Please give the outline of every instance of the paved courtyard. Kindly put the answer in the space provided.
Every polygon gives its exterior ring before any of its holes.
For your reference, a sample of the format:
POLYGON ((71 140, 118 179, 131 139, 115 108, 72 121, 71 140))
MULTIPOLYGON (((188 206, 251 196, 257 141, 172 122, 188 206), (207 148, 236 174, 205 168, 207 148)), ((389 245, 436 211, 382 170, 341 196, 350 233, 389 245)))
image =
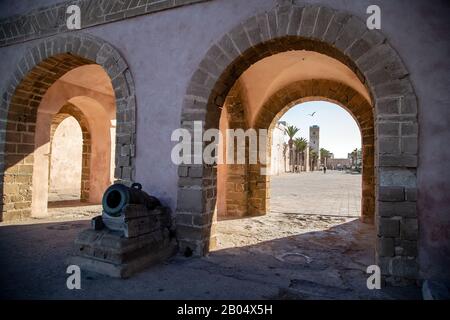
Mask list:
POLYGON ((310 214, 336 216, 360 217, 361 195, 361 174, 351 174, 340 171, 332 171, 328 170, 326 174, 319 171, 296 174, 286 174, 271 177, 271 207, 273 212, 310 214))
MULTIPOLYGON (((327 229, 346 222, 353 221, 358 224, 356 220, 360 215, 361 189, 361 175, 335 171, 329 171, 325 174, 316 170, 315 172, 287 173, 271 177, 270 190, 270 212, 267 216, 245 219, 221 221, 218 226, 218 249, 255 244, 260 242, 313 231, 327 229)), ((368 226, 363 225, 370 239, 374 231, 368 226)), ((372 240, 367 243, 367 251, 373 250, 372 240)))
POLYGON ((272 178, 272 212, 266 216, 235 220, 222 221, 218 223, 218 248, 208 256, 201 258, 188 258, 177 256, 162 264, 151 268, 127 280, 114 279, 87 272, 82 272, 82 289, 71 291, 66 288, 66 259, 71 253, 73 240, 78 232, 89 226, 89 219, 100 211, 100 206, 68 207, 52 208, 51 212, 54 216, 50 219, 33 219, 13 224, 0 223, 0 297, 5 298, 75 299, 399 299, 420 298, 420 292, 416 287, 404 288, 393 288, 371 291, 366 288, 366 267, 374 263, 374 228, 351 216, 356 214, 360 176, 353 176, 335 172, 324 175, 317 172, 308 174, 288 174, 272 178), (305 203, 315 203, 316 207, 312 208, 305 203))

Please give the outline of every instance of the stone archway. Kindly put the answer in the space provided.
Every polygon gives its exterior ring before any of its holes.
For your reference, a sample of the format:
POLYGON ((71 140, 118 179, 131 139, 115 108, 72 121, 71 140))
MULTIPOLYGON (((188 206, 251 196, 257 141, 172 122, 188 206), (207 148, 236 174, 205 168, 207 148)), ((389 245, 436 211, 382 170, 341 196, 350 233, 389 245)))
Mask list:
POLYGON ((119 52, 103 40, 84 34, 79 34, 51 38, 43 40, 29 49, 26 55, 20 61, 6 91, 2 96, 0 111, 1 132, 2 136, 0 150, 5 150, 1 154, 0 162, 2 175, 2 220, 11 220, 29 217, 31 213, 33 164, 33 153, 36 147, 34 143, 38 108, 45 94, 52 84, 62 76, 76 67, 93 64, 98 64, 105 70, 111 81, 115 96, 117 118, 116 141, 115 178, 127 183, 131 182, 134 176, 135 156, 136 124, 135 118, 136 110, 134 84, 129 68, 119 52))
MULTIPOLYGON (((289 5, 281 5, 270 11, 250 18, 238 25, 212 45, 192 77, 187 89, 181 116, 181 127, 193 131, 193 121, 201 121, 205 129, 218 127, 221 108, 230 90, 241 74, 257 61, 278 53, 293 50, 303 50, 314 51, 334 58, 349 67, 358 77, 370 93, 374 108, 375 174, 375 220, 377 227, 377 246, 376 259, 385 276, 413 279, 418 277, 417 252, 418 222, 416 208, 416 181, 418 132, 417 113, 417 99, 406 69, 398 55, 380 32, 367 29, 365 23, 358 18, 347 13, 321 6, 289 5)), ((210 166, 187 166, 180 167, 180 176, 177 209, 178 238, 182 252, 188 248, 198 255, 205 254, 214 243, 214 232, 216 197, 216 169, 210 166)))
MULTIPOLYGON (((364 96, 352 88, 343 83, 325 79, 317 79, 315 80, 302 80, 291 83, 276 92, 268 98, 258 111, 251 124, 247 123, 249 121, 243 104, 247 104, 239 84, 232 88, 225 101, 222 113, 226 111, 226 119, 221 118, 221 131, 228 129, 263 129, 268 130, 267 158, 266 165, 254 165, 234 164, 218 165, 218 215, 224 217, 233 217, 256 216, 266 214, 269 210, 269 187, 270 177, 259 174, 270 167, 271 141, 271 134, 273 126, 284 113, 296 104, 313 100, 326 100, 339 105, 348 111, 357 123, 361 133, 364 164, 363 176, 361 217, 362 221, 373 223, 375 210, 374 193, 374 122, 372 105, 364 96)), ((248 144, 246 144, 246 155, 248 158, 248 144)), ((223 140, 228 139, 223 131, 223 140)), ((224 147, 223 154, 227 153, 224 147)))

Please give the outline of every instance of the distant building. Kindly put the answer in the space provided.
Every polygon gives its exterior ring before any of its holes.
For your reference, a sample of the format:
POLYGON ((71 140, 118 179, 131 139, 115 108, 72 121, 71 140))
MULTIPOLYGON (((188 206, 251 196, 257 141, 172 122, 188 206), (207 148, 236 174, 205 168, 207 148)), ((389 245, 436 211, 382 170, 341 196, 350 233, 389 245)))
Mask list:
POLYGON ((317 170, 320 162, 320 127, 316 125, 314 125, 310 127, 309 144, 310 148, 316 153, 317 157, 316 161, 310 157, 311 161, 312 161, 311 166, 311 170, 317 170))
POLYGON ((287 136, 285 130, 287 126, 286 121, 279 121, 275 126, 272 132, 271 156, 270 169, 270 175, 278 175, 285 172, 289 171, 289 150, 287 142, 286 144, 287 136))
POLYGON ((333 170, 337 170, 351 167, 352 163, 352 160, 348 158, 330 158, 328 159, 327 160, 327 169, 333 170))
POLYGON ((309 137, 310 146, 313 150, 319 154, 320 146, 320 127, 316 125, 310 127, 310 139, 309 137))

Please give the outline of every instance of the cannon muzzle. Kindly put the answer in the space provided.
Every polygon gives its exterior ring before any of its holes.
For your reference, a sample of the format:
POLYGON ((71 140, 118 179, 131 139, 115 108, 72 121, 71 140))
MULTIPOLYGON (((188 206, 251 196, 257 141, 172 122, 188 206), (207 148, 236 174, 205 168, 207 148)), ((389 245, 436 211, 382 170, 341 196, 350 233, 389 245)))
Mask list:
POLYGON ((122 184, 114 184, 109 187, 104 193, 102 201, 103 211, 107 214, 112 217, 118 217, 122 214, 124 207, 130 204, 140 204, 145 206, 148 210, 152 210, 161 205, 160 201, 155 197, 151 196, 142 190, 142 185, 138 183, 133 183, 131 187, 128 187, 122 184))

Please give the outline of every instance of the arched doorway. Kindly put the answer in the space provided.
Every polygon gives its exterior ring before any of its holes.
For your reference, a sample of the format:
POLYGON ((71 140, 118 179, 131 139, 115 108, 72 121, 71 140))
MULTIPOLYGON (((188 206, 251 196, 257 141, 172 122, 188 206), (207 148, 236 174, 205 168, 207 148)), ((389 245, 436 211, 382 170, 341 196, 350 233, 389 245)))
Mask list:
POLYGON ((89 195, 88 184, 83 180, 89 167, 82 164, 88 162, 82 158, 90 157, 85 146, 90 143, 85 137, 89 135, 88 131, 83 130, 77 120, 72 116, 68 114, 58 114, 55 118, 52 124, 50 145, 49 164, 49 183, 48 181, 49 191, 48 200, 49 204, 62 202, 77 201, 86 201, 89 195))
MULTIPOLYGON (((271 139, 269 152, 270 156, 268 166, 270 174, 269 199, 270 204, 268 213, 303 216, 308 215, 314 216, 318 219, 331 217, 351 219, 358 219, 363 222, 368 222, 371 213, 369 205, 362 209, 362 177, 364 173, 362 157, 362 141, 361 130, 356 121, 348 111, 337 104, 326 101, 314 100, 297 104, 285 112, 281 112, 270 125, 269 139, 271 139), (364 220, 362 214, 366 215, 364 220)), ((374 186, 366 183, 366 188, 374 186)), ((371 200, 366 198, 366 204, 371 200)), ((375 234, 371 233, 372 239, 375 234)))
MULTIPOLYGON (((322 87, 314 82, 331 79, 314 78, 301 98, 320 97, 346 105, 354 99, 355 107, 353 114, 360 112, 360 127, 366 120, 368 129, 362 128, 363 139, 372 139, 372 153, 366 150, 366 157, 372 157, 373 174, 371 178, 374 188, 366 191, 365 197, 373 210, 377 231, 377 242, 376 259, 384 275, 413 279, 417 277, 417 250, 407 250, 408 245, 417 248, 417 233, 418 226, 416 206, 417 135, 406 128, 417 128, 417 100, 406 69, 398 55, 379 31, 368 30, 364 22, 350 14, 319 6, 285 5, 251 18, 240 24, 216 42, 209 50, 193 75, 185 96, 181 119, 181 127, 193 131, 195 121, 201 121, 204 129, 218 128, 223 105, 238 80, 251 66, 265 58, 284 52, 305 50, 329 57, 346 66, 369 94, 362 100, 356 94, 349 98, 347 89, 337 84, 337 91, 326 89, 326 94, 314 91, 322 87), (374 134, 366 134, 370 129, 374 134)), ((177 213, 178 235, 182 251, 188 248, 198 255, 205 254, 214 243, 214 225, 217 217, 216 206, 217 175, 215 167, 204 165, 184 165, 180 171, 177 213)), ((270 123, 275 114, 271 104, 254 123, 256 127, 266 126, 268 113, 270 123)), ((260 194, 255 197, 256 208, 262 212, 267 205, 265 188, 257 188, 260 194)), ((293 101, 288 92, 283 95, 276 95, 276 100, 284 100, 281 109, 293 101)), ((256 178, 250 181, 263 186, 267 184, 266 178, 256 178)), ((257 168, 249 168, 250 172, 258 172, 257 168)))
POLYGON ((104 190, 114 181, 113 173, 110 167, 114 156, 112 152, 115 148, 114 134, 116 118, 116 111, 114 95, 110 79, 101 66, 91 64, 75 68, 65 74, 50 86, 40 104, 37 112, 34 160, 33 183, 32 216, 45 216, 47 212, 47 205, 48 191, 41 186, 49 184, 48 177, 51 172, 51 162, 53 154, 52 145, 54 131, 61 121, 71 115, 77 120, 83 131, 83 151, 80 200, 86 204, 100 204, 104 190))
MULTIPOLYGON (((135 107, 134 86, 131 74, 124 60, 114 48, 102 40, 91 36, 80 34, 44 40, 30 49, 25 57, 20 61, 14 77, 10 82, 9 88, 2 101, 2 127, 5 131, 5 136, 0 147, 4 150, 2 154, 2 220, 13 220, 46 214, 48 186, 48 154, 46 150, 49 146, 52 119, 61 108, 65 108, 68 103, 80 110, 70 115, 85 116, 86 120, 79 120, 92 130, 97 127, 106 132, 110 149, 111 133, 115 135, 116 148, 115 153, 114 177, 126 183, 131 182, 134 173, 135 141, 135 107), (101 112, 100 103, 112 115, 103 124, 94 126, 88 122, 94 120, 95 112, 101 112), (98 83, 87 81, 96 89, 83 87, 82 83, 88 78, 95 78, 99 73, 104 73, 110 96, 105 93, 105 81, 98 83), (35 181, 46 181, 44 189, 37 184, 32 182, 35 181), (35 166, 42 166, 42 170, 36 170, 35 166), (94 112, 89 114, 88 109, 94 112), (38 161, 47 158, 42 162, 38 161)), ((108 156, 100 162, 107 165, 108 171, 100 178, 103 182, 99 183, 92 169, 89 173, 89 188, 86 184, 83 194, 85 198, 89 189, 89 198, 97 202, 105 186, 111 182, 111 151, 102 151, 108 156), (100 186, 97 191, 94 186, 100 186)), ((92 152, 90 162, 95 162, 95 152, 92 152)), ((98 140, 105 136, 96 134, 98 140)), ((88 179, 85 169, 84 180, 88 179)), ((95 137, 91 136, 93 145, 95 137)), ((98 143, 100 149, 102 144, 98 143)))
MULTIPOLYGON (((270 165, 271 132, 275 123, 289 109, 301 102, 313 100, 320 100, 333 101, 348 110, 358 124, 362 133, 363 156, 363 189, 361 215, 363 221, 373 222, 375 208, 374 195, 374 140, 372 108, 369 101, 351 87, 337 81, 316 79, 318 80, 304 80, 296 81, 278 90, 271 96, 266 101, 259 109, 254 112, 251 128, 268 130, 268 142, 266 148, 268 152, 265 165, 250 165, 245 168, 238 165, 218 165, 219 176, 228 176, 224 180, 235 184, 234 188, 223 189, 222 196, 239 197, 236 193, 241 194, 240 198, 246 198, 242 201, 221 200, 219 195, 219 203, 227 202, 226 215, 245 216, 260 215, 268 212, 269 185, 270 175, 261 174, 262 170, 266 170, 270 165), (239 212, 233 212, 237 204, 241 206, 239 212), (239 186, 245 186, 238 192, 239 186), (226 174, 222 172, 226 169, 226 174)), ((229 123, 240 123, 234 119, 236 113, 229 113, 227 117, 229 123)), ((224 112, 231 108, 225 101, 224 112)), ((237 113, 238 118, 246 112, 237 113)), ((244 109, 242 101, 239 105, 244 109)), ((219 180, 219 190, 222 185, 219 180)), ((234 112, 236 104, 232 106, 234 112)), ((255 68, 256 64, 251 68, 255 68)))

